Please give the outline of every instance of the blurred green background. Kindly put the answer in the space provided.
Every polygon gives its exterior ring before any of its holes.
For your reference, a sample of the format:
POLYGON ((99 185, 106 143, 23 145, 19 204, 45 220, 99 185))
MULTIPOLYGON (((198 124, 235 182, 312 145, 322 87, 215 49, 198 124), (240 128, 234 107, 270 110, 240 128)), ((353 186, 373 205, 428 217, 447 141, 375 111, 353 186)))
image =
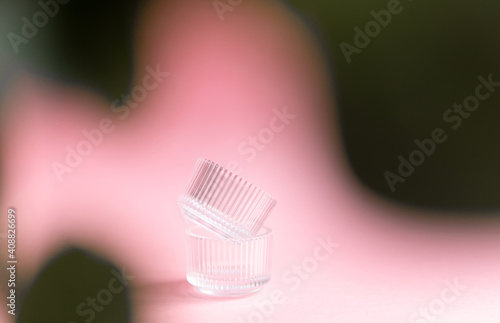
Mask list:
MULTIPOLYGON (((390 22, 348 63, 340 47, 342 41, 354 46, 355 26, 364 30, 367 23, 375 19, 369 12, 387 9, 390 0, 333 1, 329 0, 292 0, 285 3, 315 32, 329 62, 340 115, 342 136, 347 156, 353 171, 364 185, 381 196, 397 202, 415 206, 460 211, 496 211, 500 205, 500 155, 498 148, 500 141, 499 115, 500 91, 494 93, 454 131, 443 119, 443 113, 474 93, 480 75, 500 81, 500 50, 499 27, 500 2, 490 1, 441 0, 437 1, 407 0, 400 2, 401 12, 392 16, 390 22), (429 138, 433 129, 442 128, 449 137, 445 143, 437 145, 435 152, 402 183, 396 183, 393 193, 384 176, 386 170, 397 174, 399 154, 407 158, 416 147, 413 140, 429 138)), ((14 55, 8 39, 3 35, 0 47, 0 75, 3 82, 18 65, 26 65, 47 76, 93 88, 112 99, 127 91, 130 85, 132 66, 131 34, 139 1, 85 1, 73 0, 60 8, 61 10, 27 46, 21 45, 20 54, 14 55)), ((0 26, 3 32, 20 29, 20 17, 31 14, 39 8, 36 2, 19 1, 0 4, 0 26)), ((337 125, 332 124, 332 136, 337 125)))
POLYGON ((500 81, 500 2, 490 1, 441 0, 437 1, 401 1, 402 12, 392 16, 391 22, 358 54, 353 54, 351 63, 347 62, 340 47, 342 41, 353 45, 356 26, 364 30, 366 24, 374 19, 370 12, 386 9, 390 1, 371 0, 367 1, 304 1, 292 0, 291 3, 317 33, 326 48, 336 84, 343 140, 349 161, 359 180, 374 191, 390 199, 416 206, 452 210, 492 212, 499 209, 500 180, 500 131, 499 122, 500 90, 494 93, 454 131, 443 119, 443 113, 475 92, 479 75, 486 77, 491 73, 494 81, 500 81), (399 154, 407 158, 416 147, 413 140, 429 138, 433 129, 441 127, 448 136, 447 141, 437 146, 434 153, 402 183, 397 183, 393 193, 383 175, 387 170, 397 174, 399 154))
POLYGON ((132 278, 119 268, 109 261, 99 257, 91 252, 78 247, 68 247, 54 255, 37 274, 34 280, 28 285, 22 286, 21 291, 20 299, 16 313, 16 322, 21 323, 78 323, 82 322, 105 323, 128 323, 132 321, 132 310, 130 294, 132 278))

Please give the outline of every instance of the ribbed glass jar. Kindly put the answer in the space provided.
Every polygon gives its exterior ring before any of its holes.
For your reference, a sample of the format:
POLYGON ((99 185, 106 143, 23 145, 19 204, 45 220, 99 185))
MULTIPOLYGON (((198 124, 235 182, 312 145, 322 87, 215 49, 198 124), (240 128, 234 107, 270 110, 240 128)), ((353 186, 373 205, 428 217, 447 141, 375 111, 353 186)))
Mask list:
POLYGON ((188 219, 208 228, 223 237, 230 238, 241 238, 254 236, 262 226, 264 221, 277 201, 267 193, 236 174, 209 160, 200 158, 197 162, 190 181, 185 193, 180 196, 178 203, 184 216, 188 219))
POLYGON ((187 229, 187 281, 196 287, 200 292, 211 295, 224 297, 241 296, 257 291, 270 280, 272 237, 272 229, 263 227, 256 236, 247 238, 234 238, 222 239, 204 228, 197 226, 193 226, 187 229))

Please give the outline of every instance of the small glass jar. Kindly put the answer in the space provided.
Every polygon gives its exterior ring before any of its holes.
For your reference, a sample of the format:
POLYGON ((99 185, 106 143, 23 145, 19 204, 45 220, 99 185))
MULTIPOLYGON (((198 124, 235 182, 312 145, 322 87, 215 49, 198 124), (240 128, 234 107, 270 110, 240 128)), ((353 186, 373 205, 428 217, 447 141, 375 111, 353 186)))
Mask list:
POLYGON ((244 238, 254 236, 262 226, 266 218, 277 201, 267 193, 231 171, 209 160, 200 158, 197 162, 190 181, 185 193, 180 196, 178 203, 184 216, 188 219, 215 232, 224 238, 244 238))
POLYGON ((247 295, 257 291, 270 280, 272 237, 272 230, 265 227, 261 228, 256 236, 244 238, 222 238, 200 226, 191 226, 186 230, 187 240, 187 280, 202 293, 222 297, 234 297, 247 295))

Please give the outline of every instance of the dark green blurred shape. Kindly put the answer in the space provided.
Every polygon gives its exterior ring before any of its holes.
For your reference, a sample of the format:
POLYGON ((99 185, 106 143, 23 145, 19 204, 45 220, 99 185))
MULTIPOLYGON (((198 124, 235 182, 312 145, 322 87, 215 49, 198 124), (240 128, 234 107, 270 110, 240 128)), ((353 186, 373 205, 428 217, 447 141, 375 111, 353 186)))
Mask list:
POLYGON ((124 323, 131 322, 130 294, 129 282, 131 278, 127 274, 123 275, 121 270, 107 261, 79 248, 71 248, 60 253, 45 265, 34 281, 24 293, 19 302, 19 307, 16 317, 18 323, 77 323, 82 322, 91 323, 124 323))
POLYGON ((54 0, 41 0, 35 1, 21 0, 0 6, 1 47, 15 59, 39 74, 65 82, 89 87, 100 92, 110 99, 114 99, 127 92, 130 85, 132 69, 132 37, 138 0, 121 1, 117 0, 100 1, 96 0, 60 0, 61 4, 54 0), (37 32, 26 44, 20 43, 17 54, 7 36, 10 32, 23 36, 22 29, 25 24, 21 18, 26 17, 32 24, 38 12, 49 13, 40 5, 40 1, 54 13, 45 24, 38 28, 37 32))
POLYGON ((443 113, 455 103, 461 104, 466 96, 473 95, 478 82, 477 77, 492 74, 494 81, 500 82, 500 1, 426 0, 401 1, 402 12, 391 16, 391 21, 376 34, 367 46, 351 56, 350 64, 339 46, 343 42, 354 45, 355 27, 365 30, 365 25, 374 19, 370 11, 387 10, 389 1, 374 0, 342 1, 313 1, 291 0, 291 4, 319 34, 331 63, 340 113, 343 140, 348 158, 354 172, 363 183, 374 191, 390 199, 417 206, 455 210, 493 211, 500 208, 500 126, 500 89, 494 93, 454 131, 443 119, 443 113), (393 193, 383 174, 387 171, 397 174, 399 154, 407 158, 416 147, 413 140, 431 137, 432 130, 439 127, 449 136, 403 183, 397 183, 393 193))

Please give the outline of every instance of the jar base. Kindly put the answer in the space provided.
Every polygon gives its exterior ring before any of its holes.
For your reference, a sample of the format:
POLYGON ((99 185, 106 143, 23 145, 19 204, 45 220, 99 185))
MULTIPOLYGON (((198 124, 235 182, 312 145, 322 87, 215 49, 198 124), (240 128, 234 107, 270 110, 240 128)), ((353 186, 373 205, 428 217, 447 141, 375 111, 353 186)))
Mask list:
POLYGON ((247 296, 255 293, 259 291, 262 287, 263 286, 256 287, 252 289, 230 290, 218 290, 208 289, 200 287, 194 286, 197 291, 202 294, 207 295, 214 297, 229 298, 234 298, 247 296))

